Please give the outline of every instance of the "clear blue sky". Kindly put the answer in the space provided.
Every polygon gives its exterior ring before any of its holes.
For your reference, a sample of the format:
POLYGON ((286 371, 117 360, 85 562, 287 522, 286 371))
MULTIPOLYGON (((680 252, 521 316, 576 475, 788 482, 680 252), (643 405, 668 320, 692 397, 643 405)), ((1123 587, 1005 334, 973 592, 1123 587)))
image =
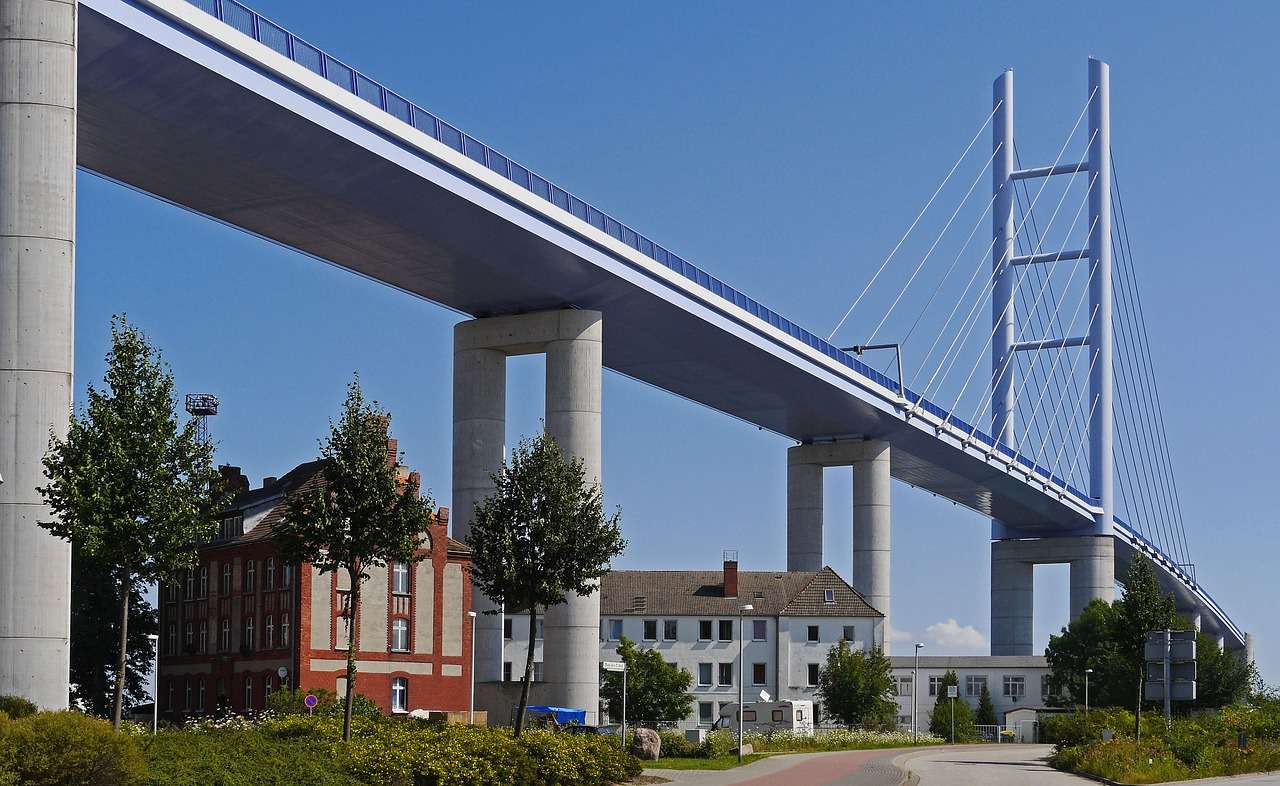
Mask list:
MULTIPOLYGON (((1117 10, 1112 3, 921 5, 714 2, 646 5, 377 3, 259 0, 255 8, 801 323, 825 335, 887 253, 990 109, 990 82, 1005 66, 1016 69, 1019 140, 1024 159, 1051 159, 1085 98, 1085 59, 1093 53, 1112 63, 1114 138, 1181 496, 1202 581, 1257 640, 1264 676, 1280 679, 1274 555, 1280 545, 1271 493, 1279 432, 1270 411, 1280 379, 1269 337, 1280 333, 1273 238, 1280 82, 1272 35, 1280 16, 1273 4, 1172 4, 1117 10)), ((183 391, 216 392, 223 411, 212 423, 221 461, 242 465, 256 483, 311 458, 353 370, 394 415, 394 434, 441 504, 449 502, 451 313, 84 174, 80 175, 76 389, 101 376, 110 314, 125 311, 164 349, 183 391)), ((718 564, 722 549, 739 549, 744 569, 780 569, 785 562, 785 440, 628 380, 605 375, 604 478, 608 502, 622 506, 629 547, 620 567, 707 568, 718 564)), ((895 483, 893 586, 895 627, 939 653, 985 652, 988 623, 988 521, 895 483)), ((511 438, 539 427, 542 361, 525 357, 512 362, 511 438)), ((849 472, 828 472, 827 562, 849 575, 849 472)), ((1039 643, 1066 621, 1066 568, 1037 569, 1039 643)), ((860 341, 885 305, 877 294, 841 338, 860 341)), ((894 263, 901 276, 921 256, 919 247, 894 263)))

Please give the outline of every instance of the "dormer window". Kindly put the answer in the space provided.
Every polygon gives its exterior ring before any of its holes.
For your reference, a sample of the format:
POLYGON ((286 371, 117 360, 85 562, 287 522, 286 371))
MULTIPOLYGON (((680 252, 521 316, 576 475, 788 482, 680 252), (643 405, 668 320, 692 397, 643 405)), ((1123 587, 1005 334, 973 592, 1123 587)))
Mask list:
POLYGON ((825 603, 831 604, 835 604, 835 591, 832 589, 828 589, 824 591, 824 599, 825 603))

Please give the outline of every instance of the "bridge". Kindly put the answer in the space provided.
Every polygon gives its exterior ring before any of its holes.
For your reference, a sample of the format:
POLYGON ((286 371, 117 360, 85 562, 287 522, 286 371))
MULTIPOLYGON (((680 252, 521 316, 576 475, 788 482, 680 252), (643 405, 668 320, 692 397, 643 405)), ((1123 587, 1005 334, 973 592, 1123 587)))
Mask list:
MULTIPOLYGON (((473 503, 490 491, 489 475, 503 459, 506 357, 536 352, 547 355, 547 427, 565 449, 600 477, 600 369, 618 372, 795 440, 788 457, 788 569, 814 569, 822 564, 822 468, 854 467, 854 585, 888 616, 891 476, 992 518, 992 654, 1031 654, 1034 564, 1070 563, 1072 615, 1094 598, 1112 599, 1115 581, 1138 552, 1150 558, 1184 614, 1230 649, 1248 651, 1249 639, 1198 581, 1191 568, 1165 450, 1151 433, 1139 435, 1150 449, 1131 450, 1115 435, 1114 327, 1127 315, 1113 312, 1113 256, 1127 259, 1127 228, 1113 225, 1108 66, 1090 61, 1087 100, 1073 128, 1087 139, 1087 156, 1023 170, 1013 140, 1013 76, 1001 74, 983 129, 992 128, 990 216, 993 230, 986 275, 975 274, 977 300, 956 299, 954 331, 936 334, 941 361, 911 380, 872 365, 873 341, 846 350, 791 321, 650 238, 235 0, 36 0, 12 7, 0 43, 13 57, 0 73, 0 143, 7 152, 0 167, 0 355, 0 417, 10 426, 0 437, 0 691, 30 695, 47 707, 67 704, 68 547, 38 530, 40 459, 50 426, 63 430, 71 397, 76 166, 467 315, 455 330, 453 508, 457 535, 467 535, 473 503), (1053 250, 1036 227, 1029 181, 1086 178, 1086 242, 1053 250), (1068 326, 1071 305, 1045 295, 1059 265, 1084 273, 1088 308, 1083 336, 1028 330, 1030 316, 1068 326), (958 354, 989 300, 993 328, 979 352, 990 354, 989 416, 960 405, 979 387, 958 354), (1080 365, 1088 393, 1075 390, 1080 365)), ((547 680, 564 706, 597 707, 598 598, 586 595, 547 613, 547 680)), ((476 642, 478 679, 501 679, 501 614, 482 616, 476 642)))

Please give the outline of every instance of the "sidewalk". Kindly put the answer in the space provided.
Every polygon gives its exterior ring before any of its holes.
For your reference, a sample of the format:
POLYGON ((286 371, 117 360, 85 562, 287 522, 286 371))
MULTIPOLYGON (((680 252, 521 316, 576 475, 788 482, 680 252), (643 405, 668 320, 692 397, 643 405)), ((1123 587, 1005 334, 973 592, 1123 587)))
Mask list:
POLYGON ((740 768, 724 771, 694 771, 646 769, 644 774, 667 778, 674 784, 689 784, 693 786, 765 786, 782 783, 788 786, 826 786, 837 783, 841 786, 900 786, 907 774, 892 761, 905 753, 935 748, 897 748, 888 749, 790 754, 771 756, 740 768))

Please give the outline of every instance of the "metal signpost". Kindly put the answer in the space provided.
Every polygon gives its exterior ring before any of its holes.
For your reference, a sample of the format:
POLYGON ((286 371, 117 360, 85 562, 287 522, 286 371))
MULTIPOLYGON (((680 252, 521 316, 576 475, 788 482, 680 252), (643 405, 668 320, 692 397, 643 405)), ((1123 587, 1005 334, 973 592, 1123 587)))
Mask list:
POLYGON ((313 709, 318 705, 318 698, 313 694, 308 694, 304 699, 304 704, 308 709, 309 718, 313 713, 313 709))
POLYGON ((627 670, 625 661, 602 661, 601 666, 604 670, 612 672, 621 672, 622 676, 622 697, 621 720, 621 735, 622 745, 625 751, 626 745, 626 709, 627 687, 627 670))
POLYGON ((1194 701, 1196 697, 1196 630, 1177 631, 1165 630, 1148 632, 1145 644, 1145 657, 1147 668, 1144 695, 1145 701, 1163 701, 1166 726, 1171 723, 1171 701, 1194 701))
POLYGON ((958 696, 958 685, 949 685, 947 688, 947 695, 950 700, 950 710, 951 732, 950 738, 951 744, 955 744, 954 712, 955 700, 958 696))

